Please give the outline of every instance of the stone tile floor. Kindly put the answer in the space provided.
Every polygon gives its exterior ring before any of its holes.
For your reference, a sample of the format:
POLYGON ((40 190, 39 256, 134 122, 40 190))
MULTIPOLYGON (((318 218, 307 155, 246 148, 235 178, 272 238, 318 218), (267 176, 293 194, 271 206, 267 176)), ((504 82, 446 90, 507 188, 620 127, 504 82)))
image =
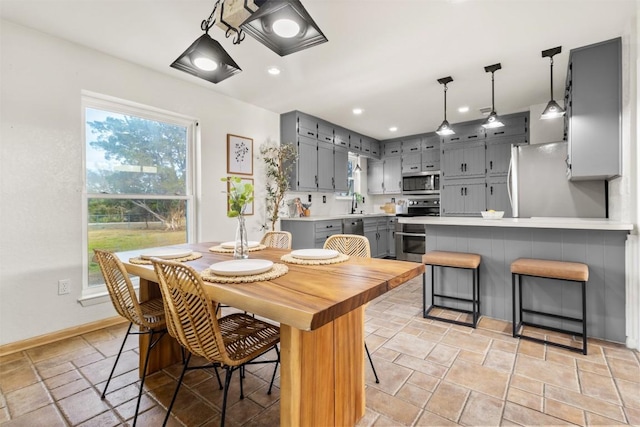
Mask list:
MULTIPOLYGON (((376 385, 368 363, 366 397, 367 409, 358 426, 441 425, 640 425, 640 354, 615 343, 589 339, 589 356, 510 337, 511 323, 483 317, 477 330, 421 318, 421 279, 415 279, 371 302, 368 308, 366 324, 367 339, 381 382, 376 385)), ((130 338, 105 401, 99 398, 126 329, 124 325, 94 332, 0 358, 0 424, 8 426, 113 426, 130 424, 137 392, 137 338, 130 338)), ((266 394, 272 366, 247 367, 244 400, 239 400, 237 375, 229 395, 227 426, 270 426, 279 424, 279 390, 276 386, 271 396, 266 394)), ((221 395, 212 373, 204 370, 188 372, 169 423, 173 426, 218 426, 221 395)), ((140 426, 160 426, 182 366, 176 364, 147 378, 138 422, 140 426)), ((569 337, 557 336, 558 341, 573 342, 569 337)), ((457 316, 452 311, 443 316, 457 316)))

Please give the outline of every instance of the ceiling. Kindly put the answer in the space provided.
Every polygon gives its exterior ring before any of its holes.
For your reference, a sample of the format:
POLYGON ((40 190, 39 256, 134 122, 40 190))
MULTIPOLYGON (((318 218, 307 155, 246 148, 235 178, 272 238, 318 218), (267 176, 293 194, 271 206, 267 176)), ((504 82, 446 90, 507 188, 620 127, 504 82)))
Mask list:
POLYGON ((330 42, 282 58, 249 36, 239 45, 234 45, 217 26, 209 34, 221 43, 242 69, 241 73, 216 85, 168 67, 201 33, 200 22, 209 17, 215 0, 0 0, 0 14, 2 18, 97 50, 171 76, 279 113, 297 109, 378 139, 382 139, 433 131, 443 119, 443 94, 437 78, 453 76, 447 95, 449 121, 453 123, 481 118, 480 108, 491 106, 491 81, 483 66, 500 62, 503 68, 495 73, 495 110, 500 114, 527 110, 530 105, 546 103, 549 99, 549 59, 540 57, 542 50, 562 45, 563 51, 554 58, 554 96, 561 101, 570 49, 613 38, 628 32, 637 11, 634 0, 301 0, 330 42), (271 76, 266 71, 271 65, 282 69, 280 76, 271 76), (458 113, 457 108, 464 105, 471 107, 468 113, 458 113), (351 113, 356 106, 365 110, 359 117, 351 113), (391 126, 399 128, 394 134, 388 130, 391 126))

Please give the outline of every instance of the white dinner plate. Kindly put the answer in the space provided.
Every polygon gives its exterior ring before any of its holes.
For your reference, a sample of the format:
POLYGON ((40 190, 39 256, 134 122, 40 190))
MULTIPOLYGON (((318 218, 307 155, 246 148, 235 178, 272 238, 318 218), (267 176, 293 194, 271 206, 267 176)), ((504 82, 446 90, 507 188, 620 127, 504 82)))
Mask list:
POLYGON ((338 256, 339 252, 335 250, 323 249, 302 249, 300 250, 296 250, 291 252, 291 256, 295 258, 302 259, 307 259, 311 260, 315 259, 317 260, 334 258, 338 256))
MULTIPOLYGON (((221 247, 227 249, 234 249, 235 247, 235 241, 228 241, 230 242, 225 242, 220 244, 221 247)), ((248 241, 247 244, 248 244, 248 248, 253 248, 259 246, 260 242, 256 241, 248 241)))
POLYGON ((164 259, 170 259, 181 258, 189 256, 194 252, 190 249, 162 248, 157 249, 151 249, 147 250, 140 255, 141 258, 146 259, 153 257, 164 259))
POLYGON ((256 259, 241 259, 237 260, 233 260, 221 262, 213 264, 208 268, 215 274, 223 276, 242 276, 259 274, 270 270, 273 266, 273 262, 268 260, 256 259))

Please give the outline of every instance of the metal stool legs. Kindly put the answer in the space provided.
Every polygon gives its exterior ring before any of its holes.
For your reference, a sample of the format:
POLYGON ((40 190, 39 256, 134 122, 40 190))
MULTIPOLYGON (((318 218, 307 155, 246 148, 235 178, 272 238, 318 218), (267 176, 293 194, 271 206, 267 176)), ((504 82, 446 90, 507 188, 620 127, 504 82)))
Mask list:
POLYGON ((426 290, 426 271, 423 275, 423 317, 455 324, 476 328, 480 312, 480 292, 479 288, 480 278, 480 268, 469 268, 445 266, 437 266, 443 268, 456 268, 466 270, 471 270, 472 274, 472 299, 456 297, 435 293, 435 265, 430 264, 431 270, 431 304, 427 309, 425 300, 426 290), (472 322, 464 322, 452 319, 443 318, 429 314, 433 308, 442 308, 464 313, 472 314, 472 322), (472 303, 472 310, 466 310, 435 304, 435 298, 440 298, 472 303))

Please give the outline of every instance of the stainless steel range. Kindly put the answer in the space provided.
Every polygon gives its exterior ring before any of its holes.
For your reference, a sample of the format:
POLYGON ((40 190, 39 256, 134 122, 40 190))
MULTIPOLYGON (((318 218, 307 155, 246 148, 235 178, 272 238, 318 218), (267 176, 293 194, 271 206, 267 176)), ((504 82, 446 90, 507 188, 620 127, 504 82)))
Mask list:
MULTIPOLYGON (((425 253, 426 241, 425 226, 420 224, 401 224, 399 221, 396 225, 395 239, 396 253, 396 259, 417 262, 422 262, 422 257, 425 253)), ((395 215, 402 217, 433 216, 440 216, 440 201, 439 197, 423 197, 425 198, 413 199, 408 201, 407 213, 395 215)))

